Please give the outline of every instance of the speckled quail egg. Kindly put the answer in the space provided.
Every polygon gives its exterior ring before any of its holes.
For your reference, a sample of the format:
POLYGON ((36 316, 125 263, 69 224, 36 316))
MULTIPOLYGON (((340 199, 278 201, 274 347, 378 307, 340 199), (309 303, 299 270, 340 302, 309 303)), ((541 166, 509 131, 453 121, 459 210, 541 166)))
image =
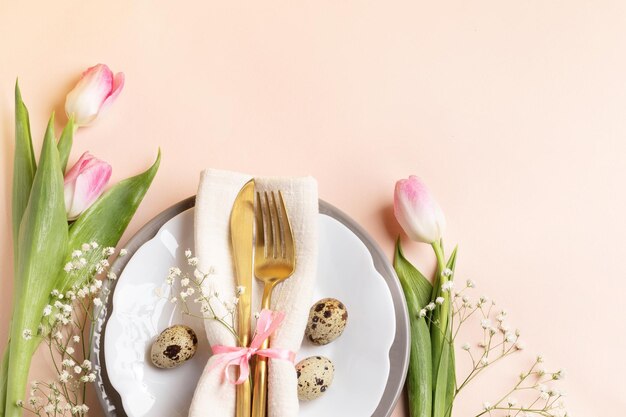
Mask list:
POLYGON ((183 325, 174 325, 165 329, 157 338, 154 342, 151 349, 151 360, 154 365, 160 368, 173 368, 178 366, 193 357, 196 352, 197 348, 198 339, 194 331, 190 327, 183 325))
POLYGON ((311 308, 305 334, 308 339, 313 343, 317 345, 325 345, 337 339, 343 332, 347 324, 348 314, 347 310, 344 304, 338 300, 333 298, 324 298, 315 303, 311 308))
POLYGON ((325 393, 333 382, 334 374, 334 365, 328 358, 320 356, 312 356, 300 361, 296 366, 298 382, 298 398, 302 401, 308 401, 318 398, 325 393))

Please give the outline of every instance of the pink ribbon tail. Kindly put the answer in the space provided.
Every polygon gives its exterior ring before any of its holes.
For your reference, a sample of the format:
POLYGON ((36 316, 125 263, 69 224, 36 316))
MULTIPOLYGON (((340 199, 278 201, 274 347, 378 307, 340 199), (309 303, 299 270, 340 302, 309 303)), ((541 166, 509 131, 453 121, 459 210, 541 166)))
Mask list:
POLYGON ((266 339, 268 339, 281 324, 285 315, 283 312, 277 312, 266 309, 262 310, 258 320, 255 335, 249 347, 240 347, 217 345, 212 347, 213 354, 217 357, 209 368, 210 371, 224 363, 224 372, 226 380, 233 384, 241 384, 248 379, 250 372, 250 360, 254 355, 275 359, 285 360, 295 363, 295 353, 286 349, 276 348, 260 349, 266 339), (233 366, 239 367, 239 376, 237 380, 233 380, 230 375, 229 370, 233 366))

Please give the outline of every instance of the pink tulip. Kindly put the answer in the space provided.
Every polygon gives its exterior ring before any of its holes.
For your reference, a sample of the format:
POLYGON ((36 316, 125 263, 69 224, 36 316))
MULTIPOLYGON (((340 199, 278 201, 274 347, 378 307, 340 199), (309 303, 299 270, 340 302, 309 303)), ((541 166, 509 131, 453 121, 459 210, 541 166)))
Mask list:
POLYGON ((102 193, 111 176, 112 168, 108 163, 98 159, 87 152, 85 152, 71 169, 67 172, 64 182, 64 193, 66 209, 69 220, 74 220, 85 210, 92 205, 95 201, 102 193))
POLYGON ((428 243, 438 242, 441 238, 445 228, 446 224, 444 215, 441 209, 422 181, 417 177, 412 175, 407 179, 399 180, 396 184, 394 198, 394 213, 396 218, 408 236, 413 240, 428 243))
POLYGON ((107 65, 102 64, 98 64, 85 71, 76 86, 66 96, 65 110, 68 117, 73 116, 76 127, 87 125, 94 121, 100 111, 104 108, 112 103, 122 90, 124 83, 124 74, 120 72, 114 75, 107 65))

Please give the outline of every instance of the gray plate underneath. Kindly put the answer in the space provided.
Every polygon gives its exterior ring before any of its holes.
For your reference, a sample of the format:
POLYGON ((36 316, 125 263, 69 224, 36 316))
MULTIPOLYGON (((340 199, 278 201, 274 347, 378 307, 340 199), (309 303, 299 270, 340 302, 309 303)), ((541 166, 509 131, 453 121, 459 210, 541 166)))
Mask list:
MULTIPOLYGON (((370 252, 377 270, 384 277, 392 296, 396 318, 396 336, 389 353, 390 361, 390 372, 384 393, 372 417, 389 417, 402 392, 409 360, 409 331, 408 316, 404 296, 397 277, 387 258, 380 248, 366 232, 347 215, 325 201, 320 200, 320 213, 328 215, 339 221, 347 227, 364 242, 370 252)), ((105 363, 104 340, 107 321, 112 311, 112 295, 117 281, 106 280, 104 286, 109 293, 104 307, 97 318, 94 331, 94 341, 91 356, 95 369, 99 370, 96 387, 99 400, 107 417, 128 417, 123 409, 121 398, 109 381, 105 363)), ((195 197, 190 197, 165 210, 151 220, 130 239, 126 246, 129 255, 116 259, 110 270, 120 276, 128 261, 139 247, 154 237, 160 228, 173 217, 195 205, 195 197)), ((365 417, 363 416, 348 416, 352 417, 365 417)))

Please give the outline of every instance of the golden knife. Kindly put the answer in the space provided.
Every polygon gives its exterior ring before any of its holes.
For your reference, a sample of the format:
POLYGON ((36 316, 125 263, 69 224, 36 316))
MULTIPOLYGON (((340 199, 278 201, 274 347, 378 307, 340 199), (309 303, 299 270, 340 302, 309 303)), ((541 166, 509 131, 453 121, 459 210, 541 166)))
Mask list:
MULTIPOLYGON (((254 212, 254 192, 255 184, 254 180, 250 180, 240 190, 233 205, 230 218, 230 231, 237 286, 240 292, 238 304, 237 319, 237 331, 241 346, 248 346, 251 338, 251 307, 253 264, 253 234, 254 212)), ((251 417, 251 382, 249 377, 244 383, 236 386, 236 417, 251 417)))

